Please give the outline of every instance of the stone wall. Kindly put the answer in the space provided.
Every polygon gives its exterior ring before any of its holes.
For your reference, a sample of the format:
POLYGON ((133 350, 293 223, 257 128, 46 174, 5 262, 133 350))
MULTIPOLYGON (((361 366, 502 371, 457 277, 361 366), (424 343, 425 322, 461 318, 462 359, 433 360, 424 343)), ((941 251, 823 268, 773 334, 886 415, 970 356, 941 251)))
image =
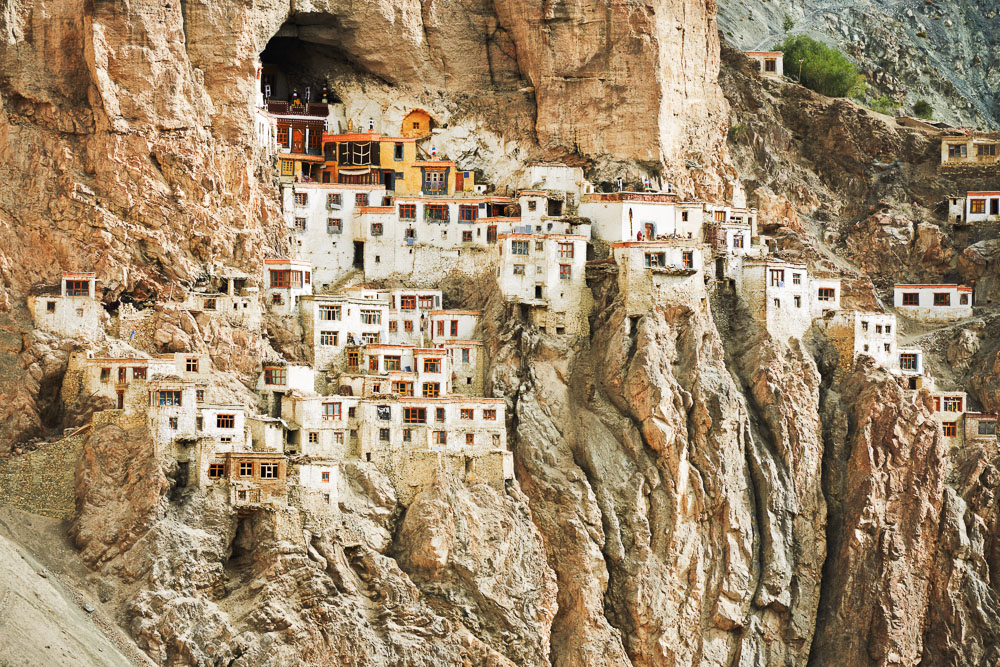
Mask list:
POLYGON ((0 505, 6 505, 44 516, 60 519, 70 519, 75 513, 75 468, 86 437, 86 432, 51 443, 43 444, 39 449, 17 456, 0 460, 0 505))

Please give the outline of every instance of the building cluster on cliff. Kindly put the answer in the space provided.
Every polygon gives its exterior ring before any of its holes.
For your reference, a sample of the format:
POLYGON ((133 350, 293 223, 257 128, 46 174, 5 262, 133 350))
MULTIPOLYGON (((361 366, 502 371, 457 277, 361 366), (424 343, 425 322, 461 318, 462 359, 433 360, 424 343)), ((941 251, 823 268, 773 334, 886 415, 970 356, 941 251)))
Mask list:
MULTIPOLYGON (((670 191, 598 191, 578 166, 536 162, 521 169, 516 190, 498 192, 462 164, 437 153, 433 117, 423 109, 410 110, 390 129, 382 117, 348 119, 324 89, 319 103, 303 100, 292 90, 287 101, 259 98, 255 128, 261 149, 276 162, 291 256, 268 258, 258 272, 216 271, 209 286, 192 290, 173 307, 260 333, 267 322, 300 334, 308 359, 262 361, 254 406, 218 400, 210 356, 190 353, 155 356, 136 352, 149 343, 142 330, 143 312, 123 306, 113 326, 106 324, 95 273, 66 273, 58 293, 37 293, 28 301, 38 327, 66 336, 82 336, 123 354, 74 353, 62 389, 64 402, 84 396, 107 407, 93 421, 148 426, 158 453, 177 462, 178 484, 216 490, 239 508, 295 504, 336 508, 346 466, 373 466, 388 477, 404 505, 441 474, 502 487, 514 475, 504 398, 490 396, 488 347, 484 345, 482 312, 447 308, 451 296, 440 289, 402 287, 407 284, 437 285, 453 274, 493 275, 508 313, 547 336, 588 336, 593 299, 588 280, 613 273, 630 323, 664 303, 681 302, 706 309, 710 286, 725 285, 738 295, 752 317, 778 339, 801 338, 815 326, 839 354, 838 373, 848 373, 861 355, 905 379, 908 389, 929 391, 944 434, 952 442, 996 435, 996 416, 968 412, 963 391, 936 391, 919 349, 899 347, 895 314, 841 309, 841 280, 780 257, 773 240, 759 233, 758 211, 741 205, 687 200, 670 191)), ((972 316, 972 289, 955 285, 896 285, 894 312, 917 321, 947 321, 972 316)), ((981 204, 952 202, 953 215, 983 214, 981 204)), ((986 200, 986 212, 995 210, 996 193, 969 193, 968 201, 986 200)), ((281 84, 262 67, 257 73, 272 94, 281 84)))

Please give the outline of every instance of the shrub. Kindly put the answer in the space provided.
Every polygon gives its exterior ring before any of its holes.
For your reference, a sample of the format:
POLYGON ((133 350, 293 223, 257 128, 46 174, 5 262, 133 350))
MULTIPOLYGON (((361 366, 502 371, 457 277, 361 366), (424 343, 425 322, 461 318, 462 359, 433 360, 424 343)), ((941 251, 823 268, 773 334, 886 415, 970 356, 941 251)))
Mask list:
POLYGON ((899 105, 887 95, 882 95, 882 96, 871 101, 866 105, 872 110, 882 114, 893 115, 899 105))
POLYGON ((783 18, 782 27, 784 32, 788 32, 794 28, 794 22, 786 13, 783 18))
POLYGON ((933 107, 927 100, 921 99, 913 105, 913 112, 916 117, 924 119, 931 119, 933 115, 933 107))
POLYGON ((864 85, 864 78, 850 61, 839 51, 829 47, 805 35, 787 36, 782 43, 775 46, 775 50, 779 50, 783 52, 787 72, 798 72, 801 59, 801 84, 821 94, 833 97, 843 97, 856 92, 864 85))
POLYGON ((728 139, 731 141, 738 141, 746 135, 748 131, 748 127, 742 123, 738 123, 730 127, 728 134, 728 139))

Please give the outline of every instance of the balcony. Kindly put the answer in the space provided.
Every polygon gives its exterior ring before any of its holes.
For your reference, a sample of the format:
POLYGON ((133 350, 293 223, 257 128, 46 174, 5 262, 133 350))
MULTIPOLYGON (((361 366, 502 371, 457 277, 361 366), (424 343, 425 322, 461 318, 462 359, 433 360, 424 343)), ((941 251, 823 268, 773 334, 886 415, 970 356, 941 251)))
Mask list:
POLYGON ((286 101, 269 101, 267 104, 267 109, 269 113, 277 115, 293 115, 319 117, 325 117, 329 115, 329 110, 326 104, 311 103, 294 106, 286 101))

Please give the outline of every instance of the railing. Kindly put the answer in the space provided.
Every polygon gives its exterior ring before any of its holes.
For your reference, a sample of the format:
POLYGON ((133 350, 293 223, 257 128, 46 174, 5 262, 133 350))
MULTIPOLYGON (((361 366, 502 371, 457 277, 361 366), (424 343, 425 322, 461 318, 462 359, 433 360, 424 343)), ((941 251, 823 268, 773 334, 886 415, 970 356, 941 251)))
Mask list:
POLYGON ((293 106, 288 101, 269 101, 267 104, 267 109, 269 113, 280 115, 299 115, 306 116, 325 117, 329 115, 328 105, 312 103, 293 106))

